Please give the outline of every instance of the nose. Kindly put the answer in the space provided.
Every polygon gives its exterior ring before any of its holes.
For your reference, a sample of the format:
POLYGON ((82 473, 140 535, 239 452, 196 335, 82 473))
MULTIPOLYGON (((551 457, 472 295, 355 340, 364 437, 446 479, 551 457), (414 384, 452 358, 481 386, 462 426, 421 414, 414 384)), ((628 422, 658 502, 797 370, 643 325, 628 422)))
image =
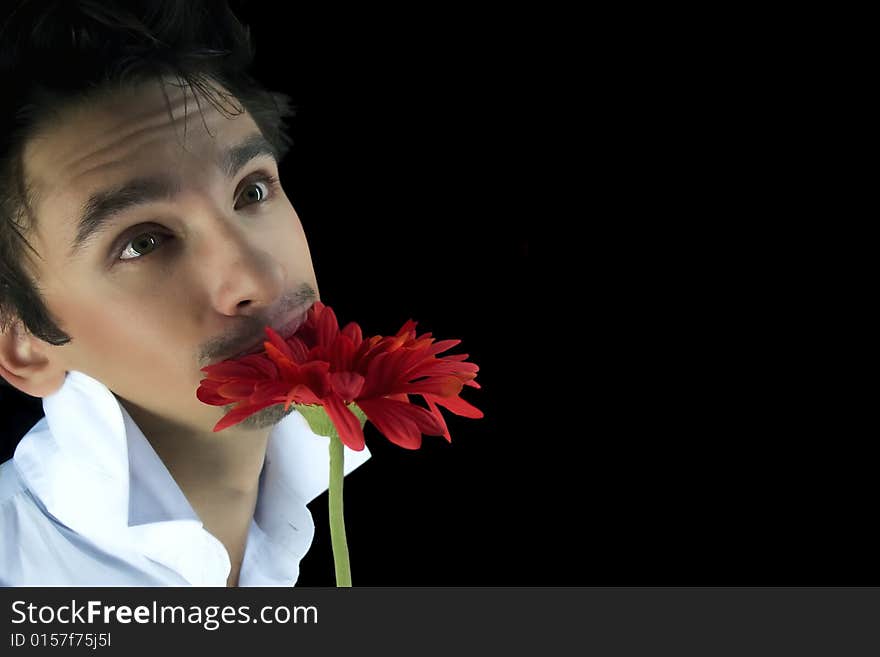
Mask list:
POLYGON ((213 222, 211 235, 205 238, 202 261, 202 275, 213 305, 218 312, 230 316, 244 314, 258 314, 274 306, 285 289, 286 271, 284 265, 261 245, 255 238, 246 235, 243 228, 219 222, 213 222))

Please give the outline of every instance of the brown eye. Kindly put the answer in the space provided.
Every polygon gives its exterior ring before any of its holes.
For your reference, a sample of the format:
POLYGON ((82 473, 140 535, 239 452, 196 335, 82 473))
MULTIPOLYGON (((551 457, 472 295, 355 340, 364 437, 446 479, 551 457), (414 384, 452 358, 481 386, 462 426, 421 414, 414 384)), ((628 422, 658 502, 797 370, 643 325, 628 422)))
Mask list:
POLYGON ((268 191, 263 191, 264 188, 257 186, 261 184, 266 185, 263 183, 256 182, 254 183, 249 183, 245 190, 247 190, 243 195, 247 199, 255 201, 259 201, 268 197, 268 191), (260 193, 251 193, 256 190, 260 193))
POLYGON ((138 235, 127 243, 119 256, 119 260, 130 260, 139 258, 152 252, 162 241, 162 236, 157 233, 143 233, 138 235))
POLYGON ((263 203, 272 197, 278 183, 278 179, 272 176, 263 174, 247 183, 243 191, 239 196, 239 200, 243 199, 246 205, 263 203))

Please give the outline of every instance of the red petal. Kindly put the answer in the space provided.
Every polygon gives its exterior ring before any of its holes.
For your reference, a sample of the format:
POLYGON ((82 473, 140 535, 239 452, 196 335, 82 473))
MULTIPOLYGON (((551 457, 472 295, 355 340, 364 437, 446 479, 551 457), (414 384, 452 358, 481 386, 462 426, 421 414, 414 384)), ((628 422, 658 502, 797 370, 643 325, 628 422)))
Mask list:
POLYGON ((442 359, 430 358, 424 360, 417 366, 406 373, 409 380, 423 376, 455 376, 464 380, 475 377, 480 368, 474 363, 457 362, 444 358, 442 359))
POLYGON ((431 355, 435 355, 442 352, 447 350, 461 343, 461 340, 455 339, 457 340, 451 340, 439 341, 434 344, 428 348, 428 353, 431 355))
POLYGON ((341 399, 350 402, 356 399, 361 392, 365 382, 365 378, 357 372, 335 372, 330 374, 330 378, 333 389, 341 399))
POLYGON ((342 329, 341 333, 350 339, 354 344, 356 349, 359 348, 363 340, 362 330, 358 324, 354 322, 351 322, 342 329))
POLYGON ((218 394, 232 400, 246 399, 254 392, 255 382, 251 381, 230 381, 220 386, 218 390, 218 394))
POLYGON ((373 424, 392 442, 408 449, 418 449, 421 445, 421 434, 434 435, 443 435, 442 428, 433 415, 428 411, 411 403, 397 401, 390 399, 372 399, 370 400, 359 400, 358 404, 373 424))
POLYGON ((318 345, 325 347, 333 344, 339 332, 338 323, 334 311, 330 308, 325 306, 320 315, 317 326, 317 335, 318 345))
POLYGON ((299 384, 290 389, 286 396, 286 397, 296 403, 303 404, 323 404, 323 399, 317 395, 307 386, 303 384, 299 384))
POLYGON ((301 366, 300 371, 300 381, 306 385, 318 396, 322 398, 327 397, 331 394, 332 386, 330 379, 329 367, 329 363, 322 361, 312 361, 301 366))
POLYGON ((358 404, 368 418, 388 440, 406 449, 418 449, 421 445, 422 437, 415 424, 407 418, 399 415, 390 410, 382 400, 360 400, 358 404))
POLYGON ((277 367, 281 378, 288 381, 297 381, 301 378, 300 373, 300 369, 297 363, 287 357, 272 344, 267 342, 266 347, 266 352, 268 356, 277 367))
POLYGON ((249 402, 253 404, 270 403, 283 403, 290 388, 290 384, 278 381, 265 381, 257 384, 253 393, 249 398, 249 402))
POLYGON ((476 419, 484 418, 484 413, 466 401, 457 396, 443 398, 430 395, 424 395, 425 400, 429 403, 433 401, 446 408, 453 413, 460 416, 476 419))
POLYGON ((237 360, 226 360, 216 364, 203 367, 201 371, 206 372, 209 378, 218 379, 251 378, 255 377, 257 374, 253 368, 237 360))
POLYGON ((441 426, 443 430, 443 435, 447 441, 451 443, 451 436, 442 414, 433 400, 435 397, 428 395, 423 396, 429 406, 432 414, 441 426))
POLYGON ((364 450, 365 442, 360 420, 349 410, 338 396, 330 395, 324 402, 324 408, 336 428, 342 442, 351 449, 357 451, 364 450))
POLYGON ((353 369, 353 360, 356 349, 355 345, 349 337, 340 333, 329 350, 329 360, 331 367, 334 371, 347 371, 353 369))
POLYGON ((370 361, 367 370, 367 385, 362 394, 369 397, 378 397, 384 394, 388 394, 395 392, 392 388, 398 377, 396 375, 400 373, 395 366, 395 362, 392 353, 384 352, 377 355, 370 361))
POLYGON ((293 353, 285 340, 270 327, 266 327, 265 331, 269 338, 269 342, 282 354, 290 360, 295 360, 293 353))
POLYGON ((395 386, 393 393, 422 394, 432 394, 441 397, 450 397, 459 394, 462 388, 462 381, 455 377, 433 377, 421 381, 395 386))
POLYGON ((212 382, 203 381, 200 385, 196 392, 197 398, 204 403, 211 405, 224 405, 230 403, 230 401, 217 393, 216 386, 209 386, 208 383, 216 383, 212 382))
POLYGON ((213 432, 217 432, 228 427, 238 423, 262 409, 273 404, 268 403, 259 405, 241 404, 225 415, 213 428, 213 432))
POLYGON ((396 335, 401 336, 409 335, 410 333, 414 333, 418 322, 409 319, 401 328, 396 335))
POLYGON ((237 362, 250 367, 254 370, 254 374, 250 378, 260 379, 267 378, 278 379, 277 368, 265 352, 265 351, 254 354, 250 354, 239 359, 237 362))

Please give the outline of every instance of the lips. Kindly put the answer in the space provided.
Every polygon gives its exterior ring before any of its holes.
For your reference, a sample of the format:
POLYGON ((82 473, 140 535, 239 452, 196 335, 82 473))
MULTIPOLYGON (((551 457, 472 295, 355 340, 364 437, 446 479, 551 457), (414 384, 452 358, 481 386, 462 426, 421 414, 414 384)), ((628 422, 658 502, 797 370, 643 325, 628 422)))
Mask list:
MULTIPOLYGON (((309 307, 304 310, 299 310, 282 318, 280 325, 278 324, 272 325, 273 330, 283 339, 286 340, 294 335, 299 328, 304 324, 308 316, 309 307)), ((267 339, 264 332, 263 336, 259 340, 254 346, 227 358, 227 360, 237 359, 242 357, 260 352, 264 350, 264 343, 267 339)))
POLYGON ((249 355, 257 353, 265 348, 262 341, 256 345, 252 348, 248 350, 239 353, 235 355, 230 357, 229 359, 237 359, 249 355))
POLYGON ((275 329, 282 339, 286 340, 293 336, 305 322, 308 316, 308 308, 307 310, 302 311, 286 324, 279 329, 275 329))

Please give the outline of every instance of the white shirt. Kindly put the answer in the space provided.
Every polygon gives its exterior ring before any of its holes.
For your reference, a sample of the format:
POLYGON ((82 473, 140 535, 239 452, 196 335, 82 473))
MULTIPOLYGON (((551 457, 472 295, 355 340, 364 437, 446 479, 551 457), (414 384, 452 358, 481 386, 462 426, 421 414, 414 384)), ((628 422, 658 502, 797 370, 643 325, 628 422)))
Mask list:
MULTIPOLYGON (((172 476, 124 407, 104 384, 80 372, 70 370, 60 390, 42 400, 45 415, 19 443, 12 458, 0 465, 0 586, 225 586, 232 566, 224 545, 205 528, 172 476)), ((300 562, 312 543, 315 527, 307 504, 329 487, 329 438, 314 434, 303 417, 296 410, 272 428, 239 577, 239 586, 293 586, 298 578, 300 562)), ((344 447, 344 473, 349 474, 371 456, 367 448, 359 452, 344 447)))

